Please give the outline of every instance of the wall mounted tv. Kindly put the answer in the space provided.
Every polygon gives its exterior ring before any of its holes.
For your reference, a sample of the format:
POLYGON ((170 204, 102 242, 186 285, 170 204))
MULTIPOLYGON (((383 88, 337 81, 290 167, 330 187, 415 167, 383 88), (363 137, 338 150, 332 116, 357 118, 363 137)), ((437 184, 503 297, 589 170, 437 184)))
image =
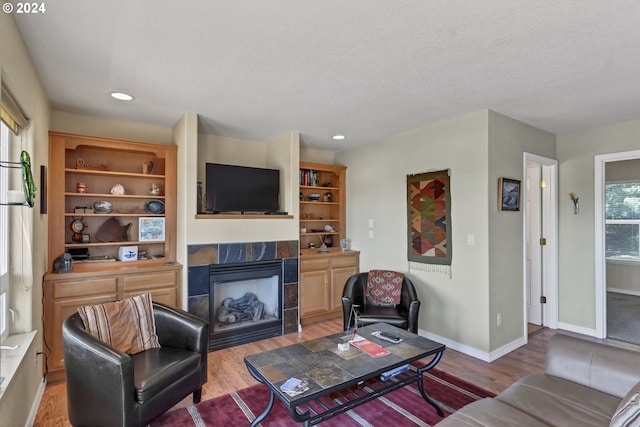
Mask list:
POLYGON ((280 189, 279 170, 212 163, 206 163, 206 206, 209 213, 237 212, 242 213, 279 213, 280 205, 279 201, 280 189))

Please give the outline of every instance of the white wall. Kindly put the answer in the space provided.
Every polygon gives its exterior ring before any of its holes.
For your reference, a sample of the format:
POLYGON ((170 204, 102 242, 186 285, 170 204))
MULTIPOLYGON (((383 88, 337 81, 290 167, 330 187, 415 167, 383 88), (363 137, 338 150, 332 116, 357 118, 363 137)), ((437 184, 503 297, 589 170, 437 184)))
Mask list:
POLYGON ((300 162, 310 162, 314 163, 327 164, 331 165, 334 164, 334 158, 335 154, 331 151, 322 150, 300 147, 300 162))
POLYGON ((489 307, 488 269, 488 235, 487 158, 488 114, 486 110, 444 122, 407 132, 355 149, 336 153, 336 164, 347 165, 347 228, 352 248, 361 251, 361 271, 377 268, 393 269, 409 274, 415 285, 421 302, 419 328, 483 351, 489 351, 488 311, 489 307), (452 278, 445 274, 409 270, 407 258, 407 202, 406 175, 441 169, 451 169, 452 265, 452 278), (374 239, 368 239, 368 218, 374 221, 374 239), (476 244, 472 247, 466 245, 466 234, 474 234, 476 244))
POLYGON ((489 111, 488 185, 487 193, 489 204, 489 272, 490 294, 489 324, 491 340, 490 348, 495 349, 507 344, 517 337, 522 335, 524 330, 524 309, 523 300, 524 296, 523 273, 523 223, 524 213, 522 204, 519 212, 498 210, 498 178, 503 177, 520 180, 524 185, 523 168, 523 153, 526 152, 549 158, 555 158, 555 135, 492 111, 489 111), (502 325, 497 325, 497 313, 501 313, 502 325))
POLYGON ((394 136, 366 146, 337 153, 335 163, 347 165, 347 226, 353 249, 361 250, 361 271, 377 268, 388 268, 408 273, 416 285, 422 302, 419 324, 420 329, 486 355, 500 347, 522 338, 524 327, 523 317, 522 244, 523 212, 497 212, 498 176, 522 180, 524 151, 553 158, 555 154, 555 136, 489 110, 482 110, 468 115, 394 136), (409 269, 407 257, 406 175, 441 169, 451 169, 452 276, 409 269), (374 220, 374 239, 368 239, 368 219, 374 220), (498 312, 503 313, 503 325, 498 328, 494 320, 498 312), (468 236, 473 236, 474 245, 467 245, 468 236))
MULTIPOLYGON (((38 330, 33 347, 42 352, 42 278, 47 269, 46 261, 47 255, 46 238, 41 237, 47 235, 47 216, 40 214, 39 190, 38 189, 35 208, 12 208, 11 239, 10 264, 10 307, 16 310, 16 321, 10 325, 12 333, 38 330)), ((10 90, 30 120, 30 125, 23 133, 17 146, 17 152, 23 149, 30 153, 34 178, 38 187, 40 180, 40 165, 48 165, 48 132, 50 121, 50 108, 26 48, 23 43, 12 16, 4 13, 0 15, 0 60, 1 80, 10 90)), ((2 384, 7 388, 0 402, 0 414, 11 414, 11 425, 24 425, 35 398, 42 379, 42 357, 34 358, 33 353, 29 353, 22 366, 10 384, 2 384)))
POLYGON ((169 145, 173 145, 172 133, 170 128, 128 121, 103 118, 54 110, 52 113, 52 119, 51 130, 54 131, 86 135, 153 143, 169 145))
POLYGON ((594 157, 598 155, 636 150, 640 149, 640 120, 636 120, 588 130, 557 135, 557 158, 559 162, 559 290, 559 322, 575 325, 590 330, 596 328, 595 309, 595 278, 594 255, 595 251, 594 174, 594 157), (568 195, 570 191, 580 197, 581 210, 579 215, 573 215, 573 205, 568 195))

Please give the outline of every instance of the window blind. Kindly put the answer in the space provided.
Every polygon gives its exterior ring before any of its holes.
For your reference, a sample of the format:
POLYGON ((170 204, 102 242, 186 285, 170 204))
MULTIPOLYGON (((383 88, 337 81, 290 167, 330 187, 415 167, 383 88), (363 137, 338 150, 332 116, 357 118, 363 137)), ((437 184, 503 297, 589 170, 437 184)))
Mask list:
POLYGON ((0 94, 0 118, 9 128, 14 134, 17 134, 20 128, 24 128, 29 124, 29 120, 27 119, 19 105, 4 84, 2 84, 0 94))

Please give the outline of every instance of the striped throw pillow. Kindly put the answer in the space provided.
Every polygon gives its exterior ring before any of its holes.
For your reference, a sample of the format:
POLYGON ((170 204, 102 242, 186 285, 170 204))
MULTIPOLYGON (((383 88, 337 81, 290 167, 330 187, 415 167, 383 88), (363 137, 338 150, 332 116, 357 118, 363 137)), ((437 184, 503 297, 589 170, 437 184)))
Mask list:
POLYGON ((96 305, 79 307, 78 311, 86 329, 89 333, 102 341, 128 354, 135 354, 148 349, 160 347, 156 331, 155 321, 153 312, 151 294, 147 293, 138 296, 114 302, 96 305))
POLYGON ((640 426, 640 381, 632 388, 622 400, 612 418, 610 425, 610 427, 636 427, 640 426))

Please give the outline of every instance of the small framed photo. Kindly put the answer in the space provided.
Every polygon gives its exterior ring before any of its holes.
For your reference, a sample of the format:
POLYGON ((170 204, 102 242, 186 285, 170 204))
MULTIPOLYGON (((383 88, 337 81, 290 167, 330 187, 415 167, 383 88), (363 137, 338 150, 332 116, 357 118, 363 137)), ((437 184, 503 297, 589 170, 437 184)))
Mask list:
POLYGON ((522 181, 500 177, 498 185, 498 211, 520 211, 520 204, 521 182, 522 181))
POLYGON ((139 242, 165 241, 165 217, 139 217, 139 242))

